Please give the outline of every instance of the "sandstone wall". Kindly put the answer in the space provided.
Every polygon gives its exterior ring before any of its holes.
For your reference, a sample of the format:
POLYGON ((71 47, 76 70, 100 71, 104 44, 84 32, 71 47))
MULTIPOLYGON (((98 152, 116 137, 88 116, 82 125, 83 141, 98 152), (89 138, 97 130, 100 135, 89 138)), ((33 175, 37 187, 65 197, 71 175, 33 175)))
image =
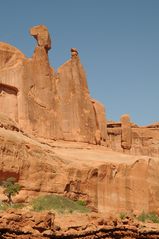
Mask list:
MULTIPOLYGON (((17 197, 18 201, 28 200, 28 197, 35 196, 41 194, 54 193, 63 194, 74 199, 86 200, 92 206, 102 212, 111 213, 109 212, 119 213, 126 210, 130 211, 153 211, 159 209, 159 175, 159 162, 158 158, 127 155, 109 151, 99 146, 96 148, 87 148, 87 145, 74 145, 66 143, 59 145, 43 142, 41 143, 25 136, 20 132, 7 130, 4 126, 3 119, 0 129, 0 150, 1 154, 0 167, 0 181, 12 176, 16 178, 23 187, 20 193, 17 197)), ((8 121, 8 127, 12 122, 8 121)), ((2 193, 1 198, 5 196, 2 193)))
POLYGON ((97 128, 96 122, 96 118, 90 96, 89 95, 86 79, 85 73, 80 61, 79 57, 77 56, 68 61, 58 69, 58 79, 56 79, 56 90, 58 98, 57 101, 57 109, 59 113, 59 122, 61 122, 60 126, 63 133, 63 139, 67 140, 80 141, 87 142, 95 144, 95 135, 97 128))
MULTIPOLYGON (((159 128, 152 125, 151 127, 139 127, 132 124, 131 127, 131 146, 130 150, 126 152, 135 155, 143 155, 159 157, 159 128)), ((121 152, 123 151, 122 144, 121 146, 122 132, 122 127, 121 123, 108 123, 108 129, 107 127, 108 137, 109 147, 116 151, 121 152)))
POLYGON ((101 144, 106 146, 107 136, 107 124, 106 120, 105 109, 103 105, 99 102, 95 100, 92 99, 92 101, 94 109, 96 120, 97 129, 96 132, 96 138, 97 144, 101 144))

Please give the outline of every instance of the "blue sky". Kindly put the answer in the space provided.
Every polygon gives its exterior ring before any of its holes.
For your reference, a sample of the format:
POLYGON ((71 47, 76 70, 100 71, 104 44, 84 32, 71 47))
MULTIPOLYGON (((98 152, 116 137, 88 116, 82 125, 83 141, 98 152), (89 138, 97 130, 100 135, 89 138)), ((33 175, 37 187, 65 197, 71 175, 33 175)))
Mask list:
POLYGON ((29 57, 32 55, 35 45, 35 41, 28 33, 29 28, 38 24, 43 24, 48 27, 52 40, 52 48, 49 54, 51 65, 56 69, 67 60, 70 58, 70 48, 74 47, 78 48, 82 64, 83 64, 86 71, 89 88, 92 97, 97 99, 105 105, 106 109, 107 118, 118 121, 121 115, 125 113, 130 114, 132 121, 140 125, 146 125, 159 120, 159 109, 158 105, 159 101, 159 0, 26 0, 0 0, 0 41, 8 42, 18 48, 29 57))

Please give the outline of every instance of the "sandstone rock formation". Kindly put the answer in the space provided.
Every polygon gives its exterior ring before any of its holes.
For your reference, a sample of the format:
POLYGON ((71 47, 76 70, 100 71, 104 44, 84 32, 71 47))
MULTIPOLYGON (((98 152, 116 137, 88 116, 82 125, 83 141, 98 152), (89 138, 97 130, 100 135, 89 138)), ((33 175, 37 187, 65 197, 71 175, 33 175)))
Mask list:
MULTIPOLYGON (((158 180, 159 168, 159 163, 158 158, 142 156, 134 156, 110 151, 105 147, 98 146, 81 143, 73 143, 43 140, 38 140, 33 137, 28 136, 21 132, 14 131, 3 127, 0 130, 0 150, 1 154, 0 163, 0 181, 10 177, 14 176, 23 187, 18 196, 14 199, 17 201, 28 201, 33 196, 41 194, 54 193, 63 194, 68 197, 79 200, 85 200, 94 208, 100 212, 111 213, 109 212, 119 213, 123 211, 155 211, 159 206, 158 194, 159 186, 158 180)), ((2 195, 0 195, 0 199, 3 199, 2 195)))
POLYGON ((93 105, 96 118, 96 122, 97 128, 95 136, 96 136, 96 142, 97 144, 101 144, 106 145, 107 135, 107 125, 106 120, 105 109, 103 105, 99 102, 95 100, 92 99, 92 101, 93 105))
MULTIPOLYGON (((63 135, 63 140, 69 140, 76 141, 87 142, 95 144, 96 142, 96 131, 98 130, 102 133, 97 123, 97 118, 92 101, 89 94, 85 73, 80 61, 78 54, 75 54, 71 59, 61 66, 59 68, 57 71, 57 76, 55 80, 57 100, 56 99, 57 111, 57 117, 59 116, 60 127, 63 135)), ((72 50, 73 52, 77 53, 77 50, 72 50)), ((102 134, 106 134, 106 130, 102 134)), ((104 128, 106 129, 106 123, 104 128)))
POLYGON ((78 55, 78 50, 75 48, 71 48, 71 54, 72 58, 75 57, 79 56, 78 55))
MULTIPOLYGON (((81 63, 77 49, 71 48, 71 59, 66 62, 55 71, 49 64, 48 51, 51 47, 51 41, 47 28, 41 25, 32 28, 30 32, 35 38, 37 42, 32 58, 26 58, 24 54, 14 47, 4 43, 0 43, 0 103, 1 107, 0 118, 0 181, 12 176, 24 187, 14 201, 21 202, 27 202, 36 195, 52 193, 61 194, 77 200, 84 200, 95 210, 106 213, 119 213, 126 210, 130 212, 136 211, 156 211, 159 207, 159 183, 158 179, 159 171, 159 130, 158 123, 145 127, 139 127, 131 122, 127 115, 122 116, 121 122, 106 122, 105 110, 103 105, 90 97, 85 72, 81 63), (130 154, 123 154, 123 148, 125 152, 130 154)), ((0 200, 4 198, 0 192, 0 200)))
POLYGON ((51 39, 48 31, 46 27, 41 24, 30 29, 30 33, 37 41, 37 45, 35 48, 32 58, 28 58, 16 48, 6 43, 0 43, 0 96, 1 112, 6 115, 17 124, 20 129, 37 137, 56 140, 72 141, 103 145, 111 148, 117 151, 124 151, 125 153, 145 155, 155 156, 159 156, 159 141, 158 124, 152 125, 145 127, 138 127, 134 124, 130 123, 128 116, 124 116, 120 119, 123 122, 115 123, 106 122, 105 110, 103 105, 97 101, 91 98, 88 89, 86 75, 80 60, 79 54, 77 48, 71 48, 71 59, 66 62, 58 68, 57 73, 49 64, 48 52, 51 48, 51 39))
POLYGON ((12 119, 18 122, 18 102, 21 97, 19 94, 19 87, 17 87, 21 84, 22 72, 22 63, 25 58, 24 54, 22 54, 19 50, 12 46, 8 44, 0 42, 0 98, 1 112, 5 113, 7 115, 12 119))
POLYGON ((16 210, 11 209, 7 211, 9 212, 1 212, 0 215, 0 237, 3 238, 20 238, 20 239, 24 238, 28 239, 29 238, 33 239, 35 238, 39 239, 44 238, 49 238, 54 235, 54 218, 55 218, 54 214, 50 212, 46 212, 40 213, 28 211, 16 210))
MULTIPOLYGON (((128 153, 135 155, 143 155, 159 157, 159 131, 158 126, 157 128, 158 123, 156 123, 152 125, 140 127, 136 125, 133 123, 131 123, 131 131, 132 131, 131 135, 132 139, 131 148, 128 153)), ((123 152, 123 149, 121 145, 122 133, 122 126, 121 122, 108 122, 107 125, 107 130, 108 136, 107 140, 110 148, 111 148, 116 151, 123 152)), ((131 137, 130 140, 131 142, 131 137)))
POLYGON ((129 115, 122 115, 121 118, 121 125, 122 129, 121 136, 121 147, 122 147, 124 152, 127 151, 129 151, 131 149, 132 143, 132 133, 130 119, 129 115))
POLYGON ((93 103, 89 94, 85 72, 82 65, 76 48, 71 48, 71 59, 64 64, 55 72, 49 63, 48 55, 48 51, 51 47, 51 41, 49 33, 46 27, 41 25, 30 28, 30 33, 37 41, 37 45, 35 48, 32 58, 27 59, 19 50, 7 44, 3 43, 0 44, 0 103, 2 106, 2 112, 18 123, 21 128, 28 132, 37 136, 47 138, 86 142, 94 144, 98 143, 105 142, 107 134, 103 108, 100 107, 102 111, 98 110, 98 114, 102 114, 102 122, 100 122, 101 116, 98 116, 94 109, 93 103), (97 141, 97 134, 101 135, 97 141))
POLYGON ((38 43, 38 46, 44 47, 47 50, 51 49, 51 40, 47 27, 46 27, 43 25, 39 25, 34 27, 33 26, 30 30, 30 34, 33 36, 34 36, 38 43))
POLYGON ((112 239, 116 238, 121 239, 144 239, 142 238, 151 239, 155 239, 159 238, 159 231, 157 226, 150 224, 143 225, 143 224, 136 221, 130 217, 122 220, 118 218, 108 218, 103 215, 94 214, 86 215, 62 215, 62 218, 57 215, 52 214, 47 212, 39 213, 21 210, 15 210, 11 209, 4 213, 0 213, 0 238, 11 239, 52 239, 50 238, 59 239, 70 238, 74 239, 81 238, 85 239, 106 238, 112 239))

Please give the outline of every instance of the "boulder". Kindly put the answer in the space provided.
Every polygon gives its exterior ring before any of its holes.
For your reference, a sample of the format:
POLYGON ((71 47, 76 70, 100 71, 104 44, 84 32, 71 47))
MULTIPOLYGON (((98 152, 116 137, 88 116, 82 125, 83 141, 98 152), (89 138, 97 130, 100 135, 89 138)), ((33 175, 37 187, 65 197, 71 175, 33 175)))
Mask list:
POLYGON ((38 46, 43 47, 47 50, 51 49, 51 40, 50 35, 46 26, 42 25, 38 25, 33 27, 30 29, 30 34, 37 40, 38 46))

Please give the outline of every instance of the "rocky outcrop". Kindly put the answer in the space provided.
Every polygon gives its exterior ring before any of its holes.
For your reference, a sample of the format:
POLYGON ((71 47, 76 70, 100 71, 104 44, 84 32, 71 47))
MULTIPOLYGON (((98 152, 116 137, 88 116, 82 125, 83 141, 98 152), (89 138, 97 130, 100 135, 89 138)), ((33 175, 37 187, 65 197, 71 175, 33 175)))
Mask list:
MULTIPOLYGON (((13 131, 2 127, 0 130, 0 150, 1 154, 0 165, 0 180, 4 180, 10 177, 15 177, 22 186, 22 191, 13 199, 16 201, 28 201, 34 196, 51 193, 61 194, 76 200, 85 200, 92 207, 100 212, 104 212, 108 214, 111 212, 117 213, 124 210, 131 211, 136 210, 141 211, 153 211, 159 209, 159 201, 158 194, 159 186, 158 182, 159 166, 158 158, 128 155, 110 151, 106 147, 98 146, 92 146, 88 144, 50 141, 41 139, 37 140, 34 137, 25 135, 21 132, 13 131)), ((5 199, 2 193, 0 199, 5 199)))
POLYGON ((23 62, 26 58, 19 50, 9 44, 0 42, 0 98, 1 112, 6 114, 7 115, 12 119, 18 122, 18 102, 20 98, 19 91, 19 85, 21 84, 22 74, 22 66, 23 62))
MULTIPOLYGON (((130 123, 129 125, 129 129, 124 129, 129 135, 129 151, 127 148, 126 153, 128 153, 134 155, 144 155, 158 157, 159 155, 159 130, 157 126, 158 124, 156 123, 152 125, 145 127, 140 127, 133 123, 131 123, 131 130, 130 127, 130 123), (130 147, 131 144, 131 149, 130 147)), ((108 136, 107 141, 109 145, 109 147, 113 149, 114 151, 123 152, 123 146, 126 147, 123 145, 122 147, 122 130, 123 128, 121 122, 108 122, 107 125, 107 134, 108 136)))
POLYGON ((99 102, 95 100, 92 99, 92 101, 93 105, 96 118, 96 122, 97 128, 95 136, 96 136, 96 143, 101 145, 101 144, 106 146, 107 144, 107 124, 106 120, 105 109, 103 105, 99 102))
POLYGON ((129 152, 130 148, 131 150, 132 142, 132 133, 130 119, 129 115, 122 115, 121 118, 121 131, 122 129, 121 134, 121 147, 122 147, 124 152, 129 152))
POLYGON ((78 50, 75 48, 71 48, 71 57, 74 58, 72 57, 77 57, 78 55, 78 50))
POLYGON ((79 55, 78 57, 77 51, 73 50, 72 49, 72 53, 75 53, 72 58, 63 65, 57 70, 57 76, 55 80, 57 101, 56 99, 57 107, 57 117, 59 116, 60 127, 64 140, 70 140, 75 141, 88 142, 94 144, 96 143, 95 139, 96 129, 97 131, 96 117, 91 99, 89 95, 85 72, 82 65, 81 66, 79 55))
POLYGON ((53 126, 54 128, 53 107, 54 107, 53 102, 52 81, 52 70, 49 63, 48 52, 51 46, 49 34, 46 27, 41 26, 37 26, 30 30, 31 34, 35 36, 38 44, 35 48, 34 53, 31 59, 27 59, 23 64, 23 75, 21 80, 22 84, 20 91, 22 95, 22 102, 19 102, 23 107, 20 108, 19 117, 19 123, 22 128, 25 128, 25 131, 29 132, 37 136, 48 138, 54 137, 54 133, 53 126))
POLYGON ((6 212, 1 212, 0 215, 0 237, 3 238, 21 238, 19 239, 27 238, 25 239, 30 238, 32 239, 37 238, 41 239, 42 238, 52 238, 50 237, 54 235, 54 220, 55 216, 53 213, 49 212, 42 212, 40 213, 28 211, 10 209, 6 212))
POLYGON ((63 215, 62 218, 56 220, 56 218, 53 213, 46 212, 40 213, 21 210, 9 210, 4 213, 0 213, 0 237, 7 239, 43 239, 47 239, 52 238, 57 239, 70 238, 74 239, 81 238, 86 239, 105 238, 114 239, 112 238, 125 239, 144 239, 142 238, 151 239, 155 239, 159 238, 159 232, 158 228, 154 225, 150 224, 144 225, 130 218, 123 219, 123 220, 116 218, 106 218, 101 216, 97 214, 93 215, 91 214, 86 216, 84 215, 75 215, 67 216, 63 215))
MULTIPOLYGON (((0 71, 4 70, 7 71, 9 67, 10 68, 16 65, 22 61, 22 60, 26 58, 24 54, 19 50, 13 46, 10 45, 6 43, 0 42, 0 71)), ((12 85, 12 81, 8 82, 9 83, 12 85)))
POLYGON ((47 50, 50 50, 51 48, 51 40, 47 27, 46 27, 43 25, 37 25, 39 26, 32 27, 30 30, 30 34, 37 40, 38 44, 38 46, 43 47, 47 50))
POLYGON ((96 114, 88 89, 85 72, 81 63, 78 52, 76 48, 71 48, 71 59, 64 64, 55 72, 49 63, 48 52, 51 48, 51 39, 47 28, 41 24, 30 29, 30 33, 37 41, 37 45, 35 48, 32 58, 27 59, 19 50, 14 47, 4 43, 0 43, 0 103, 2 106, 2 112, 18 123, 21 129, 25 129, 25 131, 39 137, 59 140, 87 142, 92 144, 96 144, 106 140, 105 133, 106 123, 104 126, 104 110, 101 106, 101 112, 98 112, 102 117, 96 114), (103 122, 99 122, 101 118, 103 122))
POLYGON ((91 98, 89 93, 85 71, 80 61, 78 50, 75 48, 71 48, 71 55, 70 59, 58 68, 57 72, 50 66, 49 61, 48 52, 51 48, 51 39, 47 27, 40 25, 30 28, 30 34, 36 39, 37 43, 32 57, 28 58, 16 48, 6 43, 0 43, 0 98, 1 112, 15 122, 18 128, 37 137, 48 139, 60 140, 76 142, 83 142, 93 144, 106 146, 114 150, 130 154, 157 156, 159 155, 159 130, 158 123, 144 127, 140 127, 131 123, 128 115, 121 116, 121 122, 106 122, 105 110, 103 105, 99 102, 91 98))
POLYGON ((6 116, 5 114, 1 113, 0 114, 0 128, 5 128, 5 129, 19 132, 20 130, 16 122, 6 116))
MULTIPOLYGON (((13 176, 23 186, 19 194, 14 198, 15 202, 27 202, 37 195, 54 193, 64 195, 75 200, 85 200, 94 211, 102 212, 108 215, 112 213, 116 214, 125 211, 133 213, 135 211, 141 212, 158 211, 159 207, 159 183, 158 179, 159 171, 159 124, 155 123, 146 127, 139 127, 130 121, 129 115, 123 115, 120 122, 106 122, 105 110, 103 105, 90 97, 85 72, 80 60, 77 48, 71 48, 71 58, 55 71, 49 64, 48 52, 51 48, 51 41, 49 33, 45 26, 41 25, 31 28, 30 33, 38 41, 32 57, 28 58, 16 48, 5 43, 0 43, 0 103, 1 107, 0 118, 0 181, 13 176), (145 156, 133 156, 135 155, 147 155, 145 156)), ((99 220, 97 224, 74 225, 62 230, 54 225, 54 214, 45 213, 41 215, 29 212, 10 212, 6 214, 0 214, 0 238, 80 238, 104 238, 109 237, 128 238, 153 238, 149 232, 140 231, 133 225, 120 226, 116 221, 111 225, 103 220, 99 220), (29 228, 25 225, 30 224, 29 228)), ((0 190, 0 200, 5 200, 5 196, 0 190)), ((153 232, 154 238, 158 238, 158 231, 153 232)))

